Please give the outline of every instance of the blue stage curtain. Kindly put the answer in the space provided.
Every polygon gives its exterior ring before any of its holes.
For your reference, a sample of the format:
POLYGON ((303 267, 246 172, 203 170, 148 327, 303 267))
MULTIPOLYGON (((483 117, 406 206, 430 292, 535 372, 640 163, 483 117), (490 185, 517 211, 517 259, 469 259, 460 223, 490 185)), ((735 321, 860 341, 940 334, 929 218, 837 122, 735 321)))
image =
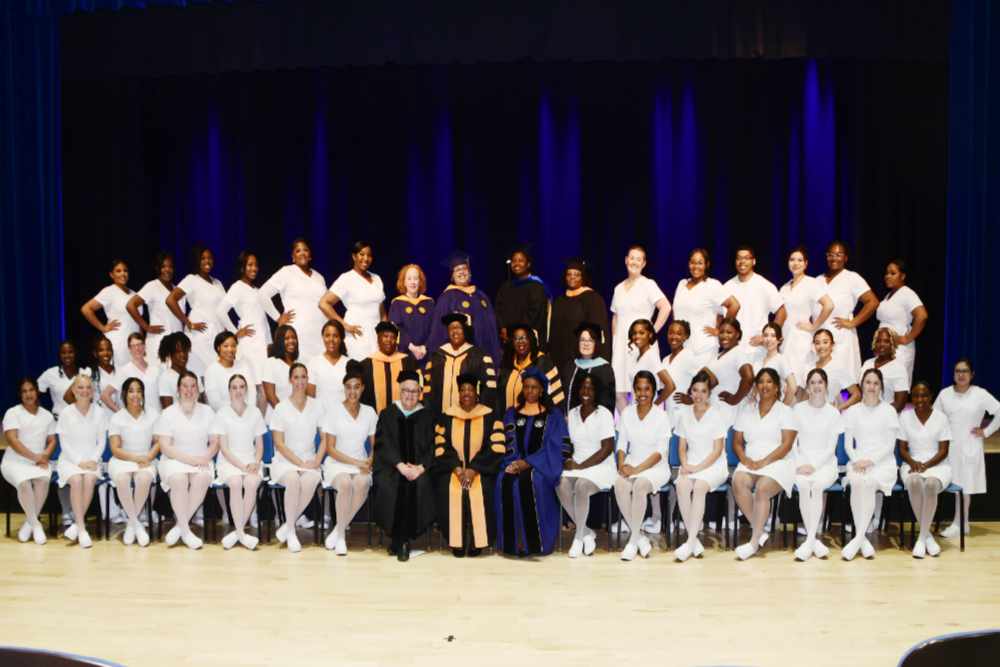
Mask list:
POLYGON ((999 320, 996 302, 996 274, 989 267, 994 265, 1000 245, 1000 10, 989 0, 954 0, 950 72, 950 123, 945 326, 942 366, 944 385, 952 382, 950 369, 957 358, 968 355, 976 366, 977 382, 996 390, 1000 376, 1000 349, 993 338, 999 320))

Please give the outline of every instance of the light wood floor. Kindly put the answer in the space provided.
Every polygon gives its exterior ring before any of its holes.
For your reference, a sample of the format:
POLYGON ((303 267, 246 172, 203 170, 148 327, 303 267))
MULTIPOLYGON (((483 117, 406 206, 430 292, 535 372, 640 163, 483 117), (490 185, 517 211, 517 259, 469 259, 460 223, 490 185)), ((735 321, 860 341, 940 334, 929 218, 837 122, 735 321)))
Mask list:
POLYGON ((437 551, 400 564, 379 549, 362 547, 364 531, 356 529, 349 557, 341 557, 309 544, 298 556, 272 545, 253 553, 211 545, 199 552, 155 544, 145 549, 100 541, 88 552, 53 538, 44 548, 0 537, 0 643, 50 648, 102 657, 130 665, 294 665, 299 664, 400 665, 615 665, 641 657, 650 665, 894 665, 909 646, 932 635, 1000 625, 1000 524, 975 524, 964 555, 944 540, 941 557, 916 561, 885 538, 875 560, 794 562, 789 551, 772 549, 746 563, 735 562, 733 553, 709 548, 704 558, 677 565, 661 550, 647 560, 624 563, 602 549, 594 557, 570 560, 562 552, 531 563, 490 556, 461 561, 437 551))

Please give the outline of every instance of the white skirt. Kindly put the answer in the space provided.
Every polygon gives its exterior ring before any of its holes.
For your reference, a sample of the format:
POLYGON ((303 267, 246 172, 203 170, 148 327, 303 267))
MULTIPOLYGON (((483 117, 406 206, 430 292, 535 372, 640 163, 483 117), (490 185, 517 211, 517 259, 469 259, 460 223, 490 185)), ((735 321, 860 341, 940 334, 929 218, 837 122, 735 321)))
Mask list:
MULTIPOLYGON (((584 469, 566 470, 562 472, 562 477, 586 479, 591 482, 603 491, 611 489, 617 475, 617 471, 614 465, 607 465, 605 461, 598 464, 584 469)), ((607 458, 612 459, 613 453, 607 458)))
MULTIPOLYGON (((329 458, 322 465, 323 478, 327 484, 331 484, 337 475, 343 474, 354 475, 360 474, 360 470, 357 466, 336 461, 329 458)), ((366 475, 370 478, 370 474, 366 475)))
POLYGON ((352 313, 348 312, 345 315, 345 321, 350 324, 359 326, 362 330, 361 334, 357 336, 348 333, 345 338, 345 345, 347 352, 349 358, 360 362, 369 357, 377 350, 377 337, 375 331, 375 327, 378 321, 355 321, 352 317, 352 313))
POLYGON ((813 473, 809 475, 804 475, 796 474, 794 479, 796 485, 800 491, 807 486, 812 486, 821 490, 825 490, 837 481, 839 475, 837 465, 833 464, 821 468, 815 469, 813 473))
POLYGON ((269 476, 271 481, 275 483, 282 483, 282 479, 290 472, 307 473, 314 473, 321 476, 321 469, 311 469, 298 467, 289 462, 275 459, 269 466, 269 476))
POLYGON ((210 477, 214 477, 214 464, 210 464, 205 468, 189 465, 180 461, 164 457, 160 461, 158 467, 160 478, 160 485, 163 490, 169 492, 169 479, 174 476, 180 474, 188 474, 207 473, 210 477))
POLYGON ((146 468, 140 468, 138 464, 131 461, 127 461, 113 457, 108 463, 108 474, 113 479, 122 474, 130 474, 142 471, 150 472, 155 477, 157 473, 157 467, 158 461, 154 460, 146 468))
POLYGON ((899 470, 900 474, 900 478, 905 486, 908 479, 912 474, 924 478, 933 478, 938 480, 941 484, 943 489, 948 487, 952 480, 952 471, 951 466, 947 463, 942 463, 932 467, 921 473, 911 473, 910 466, 906 463, 902 463, 899 470))
POLYGON ((741 463, 736 467, 736 472, 743 472, 754 475, 764 476, 772 479, 780 485, 787 496, 791 496, 793 486, 795 477, 795 469, 791 461, 786 457, 757 470, 750 470, 741 463))
POLYGON ((5 455, 0 463, 0 475, 12 486, 16 488, 21 484, 26 481, 37 479, 50 479, 53 471, 52 463, 46 468, 42 468, 29 462, 27 463, 20 461, 15 462, 11 456, 5 455))
MULTIPOLYGON (((226 483, 231 477, 245 477, 250 474, 234 465, 220 455, 219 459, 216 463, 216 469, 217 481, 221 483, 226 483)), ((256 474, 258 477, 262 477, 262 471, 259 470, 256 474)))
POLYGON ((85 470, 63 458, 61 458, 57 461, 56 468, 58 475, 58 484, 59 488, 64 488, 68 483, 71 476, 78 475, 90 475, 95 477, 99 477, 101 473, 100 465, 94 470, 85 470))
POLYGON ((687 477, 693 480, 700 480, 706 482, 709 487, 709 492, 715 491, 719 487, 728 480, 729 474, 725 453, 723 452, 711 466, 698 472, 687 475, 687 477))
POLYGON ((964 493, 968 495, 987 493, 985 457, 981 438, 974 442, 969 442, 953 440, 947 461, 951 468, 953 482, 963 487, 964 493))
POLYGON ((658 465, 641 472, 637 475, 630 476, 629 479, 634 480, 640 478, 648 480, 652 486, 653 494, 658 493, 661 488, 669 481, 671 473, 668 466, 658 465))
POLYGON ((879 490, 886 496, 890 496, 897 477, 897 469, 893 461, 875 466, 864 473, 860 473, 853 470, 851 464, 848 464, 848 471, 845 480, 845 484, 849 484, 856 480, 867 478, 874 480, 879 490))

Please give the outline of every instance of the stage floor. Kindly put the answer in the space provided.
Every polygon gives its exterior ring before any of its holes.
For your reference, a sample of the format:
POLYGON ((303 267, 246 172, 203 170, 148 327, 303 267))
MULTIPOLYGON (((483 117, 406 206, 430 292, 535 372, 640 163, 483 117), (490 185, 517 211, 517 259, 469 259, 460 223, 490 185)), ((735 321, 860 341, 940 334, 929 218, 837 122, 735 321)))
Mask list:
POLYGON ((733 552, 709 548, 704 558, 678 565, 662 550, 628 564, 600 548, 595 557, 570 560, 562 552, 533 562, 491 556, 462 560, 438 550, 402 564, 381 549, 363 547, 366 530, 355 528, 350 555, 342 558, 310 544, 298 556, 272 545, 253 552, 210 545, 198 552, 156 544, 145 549, 100 541, 89 552, 55 539, 43 548, 0 537, 0 591, 4 620, 0 627, 0 643, 49 648, 111 659, 127 665, 466 664, 483 665, 610 664, 641 657, 656 665, 895 665, 906 649, 928 636, 1000 625, 1000 523, 975 524, 964 554, 944 539, 941 557, 917 561, 884 536, 875 560, 794 562, 790 551, 771 548, 747 563, 736 562, 733 552))

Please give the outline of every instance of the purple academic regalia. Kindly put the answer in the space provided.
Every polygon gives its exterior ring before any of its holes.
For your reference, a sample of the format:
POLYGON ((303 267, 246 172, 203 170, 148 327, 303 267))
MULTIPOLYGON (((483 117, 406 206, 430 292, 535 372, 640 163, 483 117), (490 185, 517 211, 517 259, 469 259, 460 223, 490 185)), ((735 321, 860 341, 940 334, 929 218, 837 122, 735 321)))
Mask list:
POLYGON ((429 356, 433 349, 428 343, 435 309, 435 300, 423 294, 414 300, 402 295, 394 298, 391 302, 388 313, 388 318, 399 330, 398 349, 407 354, 412 354, 409 348, 410 344, 427 346, 427 355, 418 363, 423 364, 429 356))
POLYGON ((501 359, 501 351, 495 314, 491 301, 483 291, 477 288, 470 294, 466 289, 450 284, 437 300, 431 323, 431 330, 427 345, 429 351, 438 348, 447 341, 447 328, 441 321, 441 317, 454 312, 458 312, 470 315, 474 338, 472 342, 494 360, 501 359))

